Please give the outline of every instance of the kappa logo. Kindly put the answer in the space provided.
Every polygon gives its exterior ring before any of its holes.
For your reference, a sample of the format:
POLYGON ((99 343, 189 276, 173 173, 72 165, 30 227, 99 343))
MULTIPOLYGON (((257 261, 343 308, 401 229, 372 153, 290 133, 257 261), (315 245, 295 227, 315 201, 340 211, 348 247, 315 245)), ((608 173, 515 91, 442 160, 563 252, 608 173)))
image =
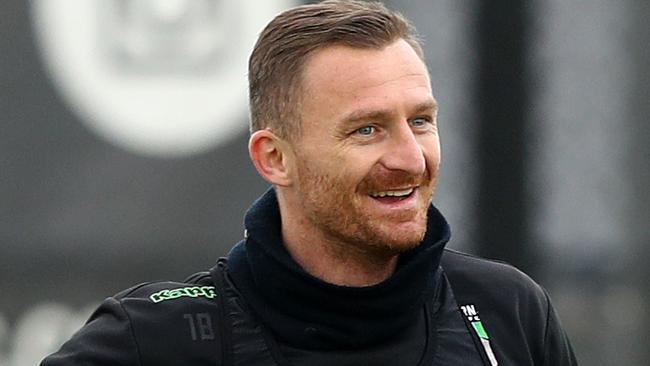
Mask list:
POLYGON ((497 366, 498 364, 490 343, 490 339, 488 334, 479 316, 479 313, 474 304, 461 305, 460 307, 463 313, 472 326, 474 330, 479 338, 491 364, 491 366, 497 366))
POLYGON ((190 297, 195 298, 200 297, 204 297, 208 299, 214 299, 217 295, 214 286, 194 286, 190 287, 186 287, 171 289, 166 289, 155 293, 150 296, 151 301, 155 303, 159 303, 163 301, 176 299, 182 297, 190 297))

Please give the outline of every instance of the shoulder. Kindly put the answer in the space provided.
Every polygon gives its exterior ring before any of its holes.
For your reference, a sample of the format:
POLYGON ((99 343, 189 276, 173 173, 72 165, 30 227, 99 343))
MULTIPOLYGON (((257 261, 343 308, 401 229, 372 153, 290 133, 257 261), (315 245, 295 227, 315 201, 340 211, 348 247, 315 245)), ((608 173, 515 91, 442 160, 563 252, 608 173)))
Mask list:
POLYGON ((211 364, 216 364, 219 346, 217 337, 218 309, 216 298, 220 295, 212 283, 209 273, 205 272, 194 275, 183 282, 162 281, 139 284, 106 299, 102 303, 93 313, 87 322, 60 350, 43 361, 44 366, 99 364, 140 365, 171 365, 182 364, 188 359, 202 359, 211 364))
POLYGON ((219 337, 219 329, 221 325, 219 306, 219 299, 222 295, 215 286, 209 272, 200 272, 181 282, 163 281, 144 283, 118 293, 113 298, 118 302, 128 318, 132 334, 138 346, 140 358, 143 364, 181 364, 188 359, 200 359, 213 364, 217 363, 220 348, 219 337))
POLYGON ((214 329, 218 324, 218 299, 221 295, 213 284, 209 273, 200 273, 183 282, 165 281, 143 283, 123 291, 113 296, 112 301, 117 302, 131 324, 132 332, 142 347, 147 344, 159 346, 160 338, 168 339, 162 343, 172 340, 176 344, 181 344, 186 341, 193 342, 199 340, 212 340, 214 336, 214 329), (199 322, 204 328, 203 333, 199 333, 197 326, 199 322))
POLYGON ((211 342, 215 340, 216 335, 219 324, 219 299, 221 295, 215 286, 209 272, 199 272, 180 282, 174 281, 160 281, 143 283, 120 292, 105 301, 115 304, 124 315, 130 326, 130 330, 141 351, 141 356, 150 362, 162 364, 163 359, 156 359, 166 352, 155 352, 156 349, 168 350, 177 347, 175 353, 181 354, 199 343, 211 342))
POLYGON ((549 318, 552 308, 545 290, 528 275, 508 263, 486 259, 451 250, 445 250, 441 264, 445 274, 449 280, 455 297, 464 312, 470 312, 478 317, 479 313, 482 324, 489 335, 499 360, 509 360, 504 364, 532 364, 544 358, 549 318))
POLYGON ((454 287, 458 286, 480 288, 500 292, 507 289, 512 296, 512 291, 534 295, 544 295, 544 292, 540 285, 525 273, 511 264, 501 261, 483 258, 453 250, 445 249, 442 260, 442 266, 445 272, 454 282, 454 287))
POLYGON ((189 277, 184 282, 166 281, 147 282, 139 284, 120 292, 112 297, 119 302, 126 303, 143 304, 143 302, 157 304, 168 303, 181 304, 191 300, 212 299, 217 296, 215 287, 211 280, 209 272, 199 272, 189 277), (171 300, 177 300, 172 302, 171 300))
POLYGON ((160 325, 165 323, 161 321, 166 319, 171 321, 177 314, 189 311, 205 310, 214 308, 217 303, 216 299, 219 295, 208 272, 200 272, 181 282, 171 281, 159 281, 142 283, 122 291, 109 298, 105 302, 113 303, 122 310, 134 326, 148 323, 160 325))
POLYGON ((516 310, 520 317, 529 317, 544 318, 548 310, 549 302, 546 292, 538 283, 525 273, 512 265, 501 261, 487 259, 452 250, 445 250, 441 264, 445 273, 450 281, 454 292, 461 302, 471 300, 478 303, 483 303, 491 308, 512 311, 516 310))
POLYGON ((487 333, 499 363, 506 365, 512 364, 521 365, 573 365, 577 364, 569 341, 545 289, 521 270, 505 262, 486 259, 451 250, 444 250, 441 266, 451 285, 454 296, 466 316, 472 315, 474 321, 480 319, 482 329, 487 333))

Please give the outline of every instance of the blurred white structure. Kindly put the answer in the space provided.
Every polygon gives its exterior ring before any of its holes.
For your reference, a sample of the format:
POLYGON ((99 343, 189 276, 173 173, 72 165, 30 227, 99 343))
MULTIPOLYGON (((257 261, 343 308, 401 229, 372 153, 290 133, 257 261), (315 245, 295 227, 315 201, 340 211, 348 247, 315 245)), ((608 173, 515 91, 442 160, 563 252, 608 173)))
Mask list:
POLYGON ((32 19, 44 63, 65 101, 90 129, 111 143, 139 154, 170 157, 196 154, 227 141, 246 130, 247 100, 247 59, 261 29, 275 14, 296 3, 291 0, 241 1, 227 0, 135 0, 131 1, 111 0, 32 0, 32 19))
POLYGON ((0 317, 0 345, 5 345, 5 354, 0 353, 0 365, 15 366, 38 365, 45 356, 57 350, 63 342, 69 338, 88 318, 96 304, 89 305, 77 311, 71 309, 65 305, 57 303, 42 303, 29 308, 17 321, 11 338, 7 337, 7 324, 2 322, 2 317, 0 317))

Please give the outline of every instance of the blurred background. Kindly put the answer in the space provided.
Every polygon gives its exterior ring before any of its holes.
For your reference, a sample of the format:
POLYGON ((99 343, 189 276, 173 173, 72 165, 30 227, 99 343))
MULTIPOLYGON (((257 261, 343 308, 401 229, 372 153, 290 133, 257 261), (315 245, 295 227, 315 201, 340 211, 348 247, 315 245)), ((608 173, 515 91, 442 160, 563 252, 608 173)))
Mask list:
MULTIPOLYGON (((242 217, 249 204, 268 187, 255 172, 247 157, 246 61, 257 34, 271 17, 299 0, 242 0, 3 0, 0 7, 0 366, 32 366, 71 335, 102 299, 136 283, 162 279, 180 280, 211 265, 242 237, 242 217)), ((440 124, 444 163, 435 202, 452 223, 452 248, 509 261, 530 274, 550 292, 582 365, 646 365, 649 358, 649 225, 650 143, 650 52, 650 2, 639 0, 561 0, 502 2, 471 0, 397 0, 384 2, 411 17, 424 41, 434 92, 441 105, 440 124)))

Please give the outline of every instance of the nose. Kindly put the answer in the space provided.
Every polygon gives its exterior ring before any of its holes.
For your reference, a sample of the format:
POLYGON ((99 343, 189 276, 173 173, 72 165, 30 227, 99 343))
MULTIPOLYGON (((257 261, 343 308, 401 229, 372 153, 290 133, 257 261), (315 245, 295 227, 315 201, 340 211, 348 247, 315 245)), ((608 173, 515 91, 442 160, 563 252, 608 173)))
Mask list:
POLYGON ((392 131, 387 149, 383 156, 382 161, 383 166, 390 170, 400 170, 415 175, 420 175, 424 173, 426 168, 426 163, 423 148, 418 141, 416 136, 407 121, 401 124, 392 131))

